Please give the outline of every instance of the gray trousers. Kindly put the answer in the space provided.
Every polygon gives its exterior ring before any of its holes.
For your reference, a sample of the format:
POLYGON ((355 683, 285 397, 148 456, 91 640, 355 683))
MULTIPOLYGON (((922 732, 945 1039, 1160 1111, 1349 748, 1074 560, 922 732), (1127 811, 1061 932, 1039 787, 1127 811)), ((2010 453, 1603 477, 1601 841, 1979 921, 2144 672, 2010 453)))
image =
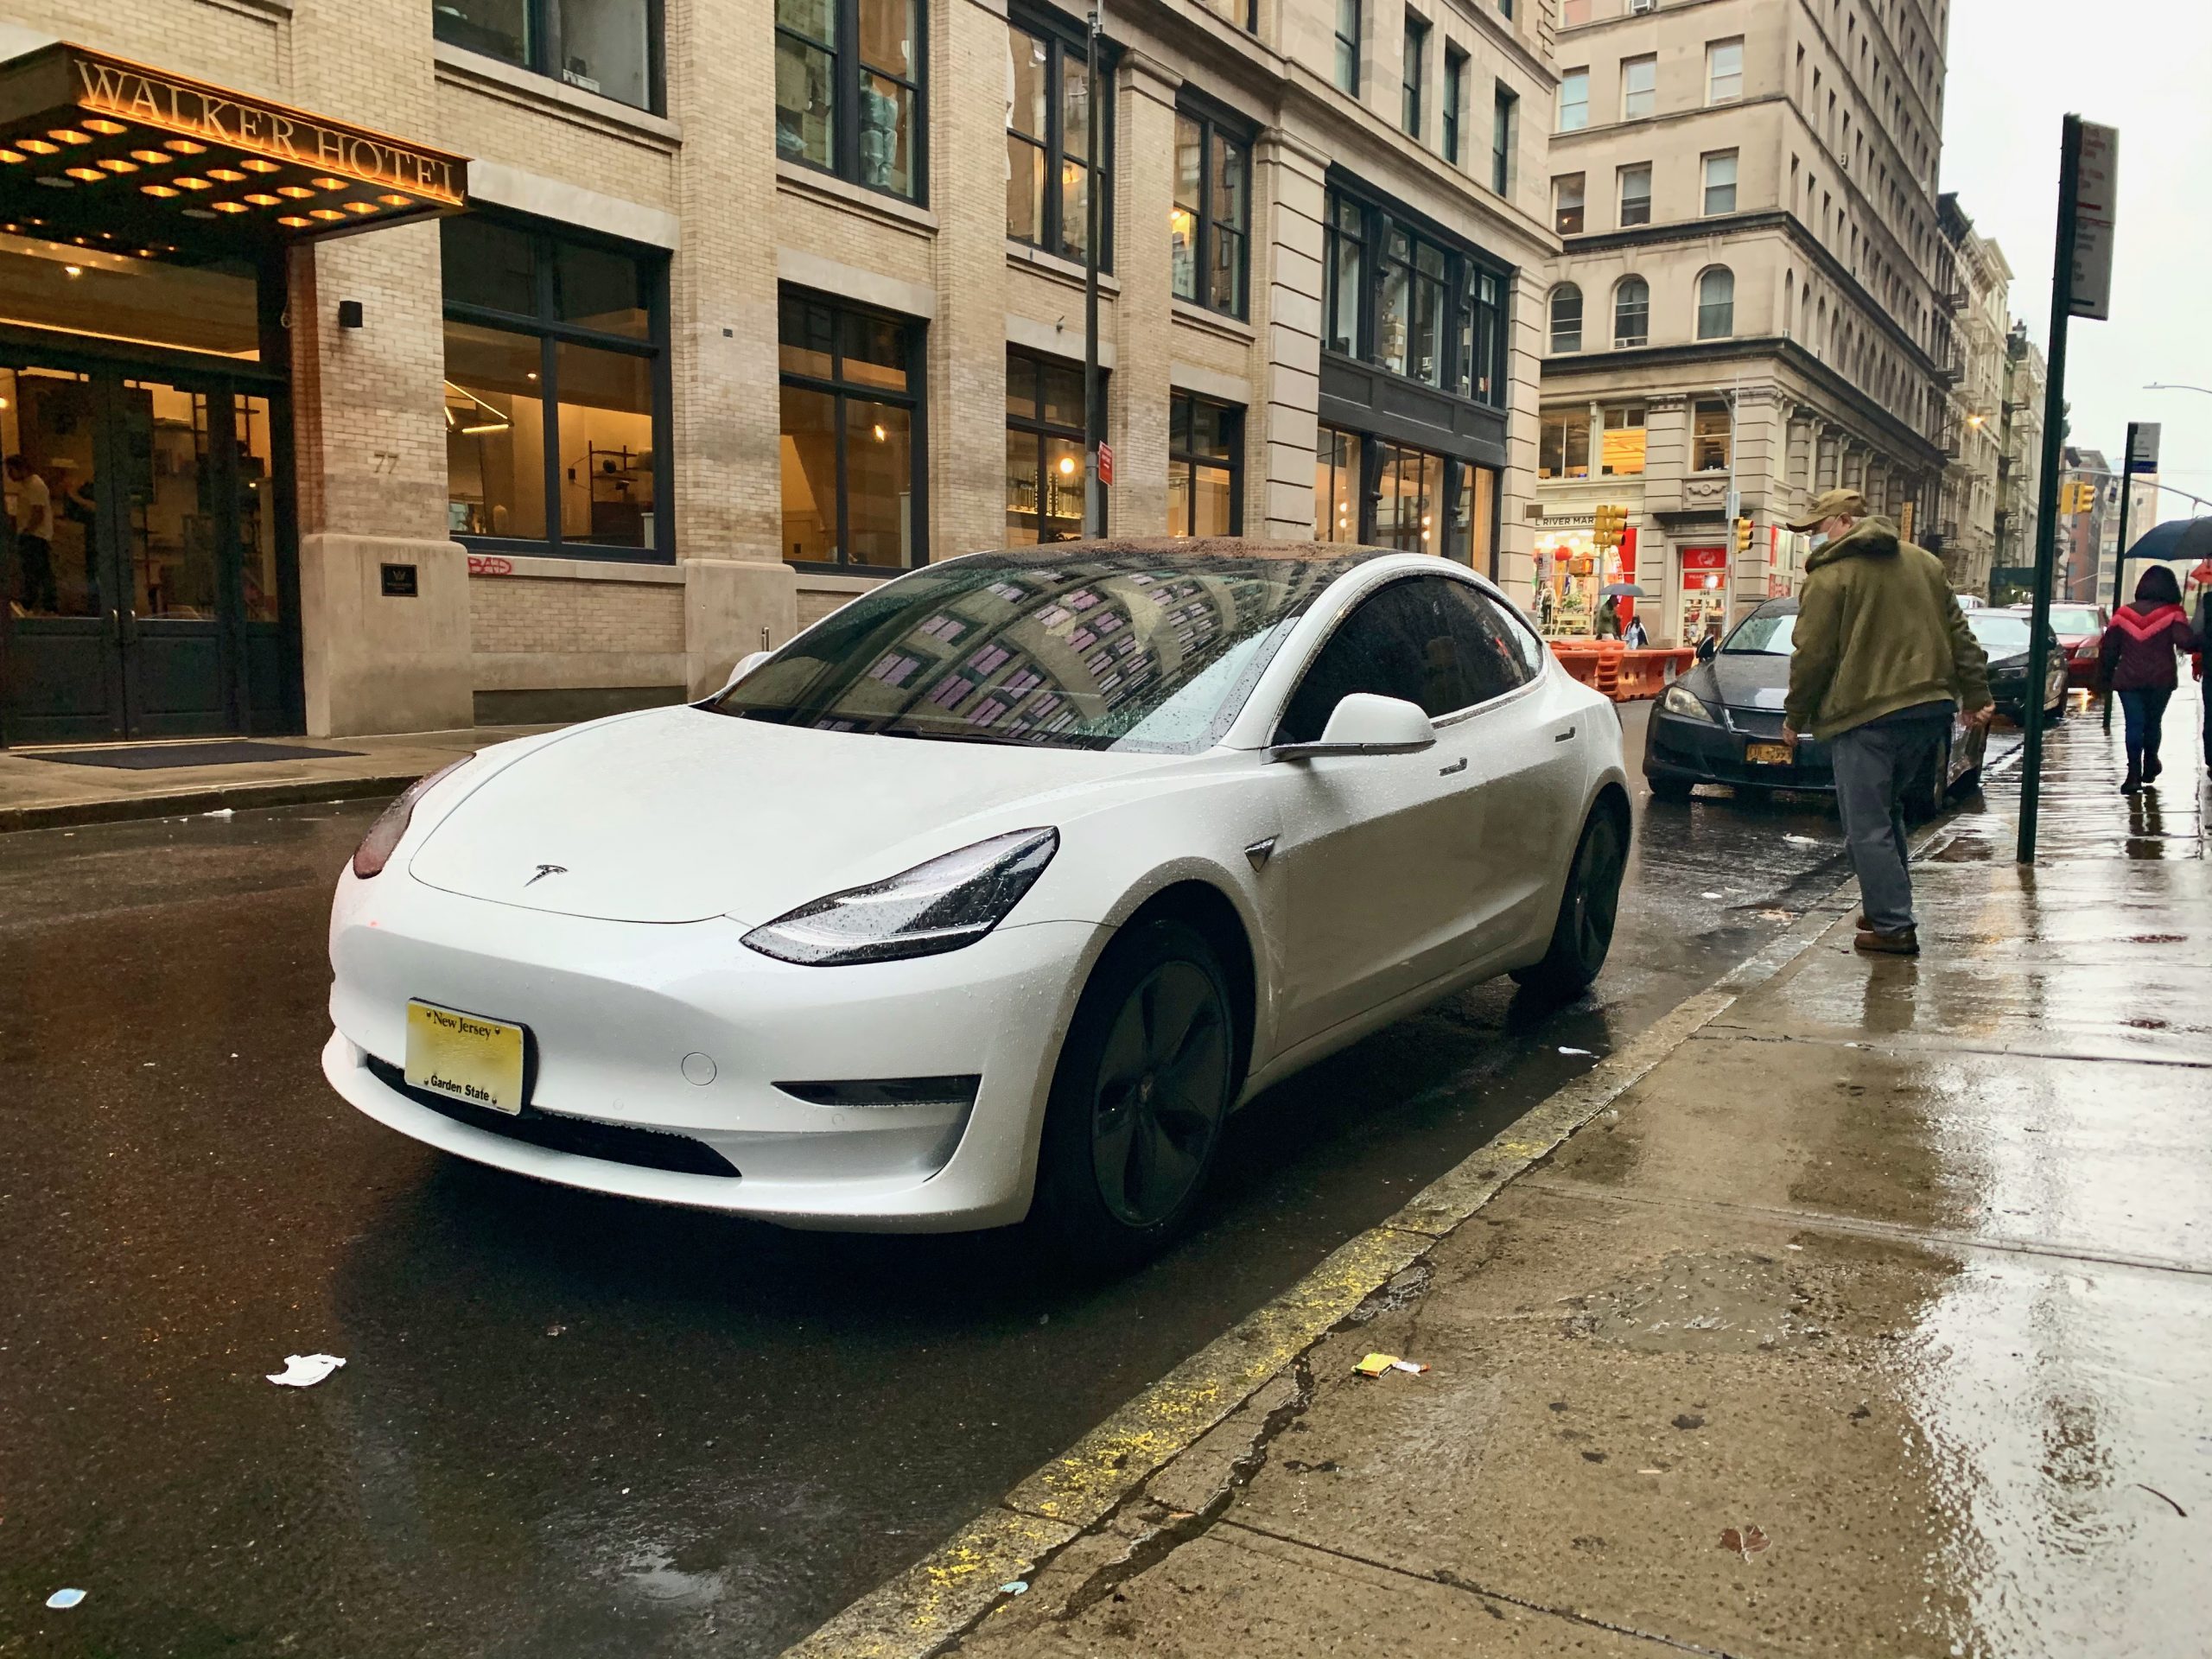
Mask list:
POLYGON ((1936 760, 1952 721, 1948 704, 1937 714, 1905 710, 1908 717, 1887 716, 1838 734, 1829 745, 1840 819, 1848 854, 1861 889, 1863 912, 1873 930, 1887 933, 1915 926, 1903 802, 1905 794, 1936 760))

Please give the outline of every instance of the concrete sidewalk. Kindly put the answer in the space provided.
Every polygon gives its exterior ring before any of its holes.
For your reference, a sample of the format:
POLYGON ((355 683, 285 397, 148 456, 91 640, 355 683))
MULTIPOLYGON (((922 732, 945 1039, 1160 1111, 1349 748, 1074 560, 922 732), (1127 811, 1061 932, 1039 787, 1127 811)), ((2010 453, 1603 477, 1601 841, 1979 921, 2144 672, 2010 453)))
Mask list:
MULTIPOLYGON (((158 746, 176 750, 181 760, 211 744, 268 755, 234 762, 133 769, 41 760, 40 749, 0 751, 0 831, 145 818, 178 814, 395 794, 416 779, 494 743, 549 728, 528 726, 474 728, 434 733, 342 738, 181 741, 158 746), (327 756, 285 758, 287 747, 339 751, 327 756)), ((54 749, 92 749, 95 745, 48 746, 54 749)))
MULTIPOLYGON (((1062 1545, 1022 1592, 1007 1591, 956 1649, 967 1656, 1435 1654, 2192 1655, 2204 1652, 2203 1586, 2212 1583, 2212 868, 2205 861, 2203 774, 2193 697, 2175 708, 2162 787, 2131 803, 2118 794, 2118 748, 2088 714, 2052 734, 2038 866, 2012 863, 2016 776, 1938 842, 1917 873, 1925 953, 1917 962, 1855 956, 1846 910, 1780 971, 1738 997, 1120 1505, 1062 1545), (1371 1349, 1427 1363, 1427 1374, 1353 1375, 1371 1349)), ((895 1621, 808 1651, 903 1650, 895 1621)), ((944 1554, 917 1580, 953 1585, 959 1563, 944 1554)))

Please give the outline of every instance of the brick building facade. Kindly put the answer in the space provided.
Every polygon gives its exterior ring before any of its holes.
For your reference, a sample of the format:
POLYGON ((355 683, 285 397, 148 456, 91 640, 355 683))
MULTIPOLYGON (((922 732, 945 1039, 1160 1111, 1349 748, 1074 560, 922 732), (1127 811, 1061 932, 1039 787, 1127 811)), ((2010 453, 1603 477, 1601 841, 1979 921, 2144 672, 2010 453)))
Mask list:
POLYGON ((1107 144, 1086 166, 1084 19, 1024 0, 9 0, 0 47, 10 72, 86 48, 234 106, 214 156, 174 150, 175 112, 147 105, 87 139, 82 188, 55 179, 73 111, 0 98, 1 208, 0 369, 16 386, 0 427, 35 482, 9 486, 18 581, 60 575, 13 603, 1 742, 254 729, 336 734, 574 717, 703 693, 761 640, 779 641, 889 574, 966 550, 1070 534, 1080 467, 1084 189, 1106 207, 1101 328, 1112 532, 1344 537, 1446 552, 1528 589, 1544 273, 1559 245, 1545 218, 1548 114, 1556 97, 1551 8, 1535 0, 1141 0, 1111 9, 1101 52, 1107 144), (376 187, 335 148, 327 179, 271 143, 321 124, 458 168, 457 204, 388 192, 351 222, 315 193, 376 187), (249 321, 223 341, 188 323, 194 283, 217 286, 249 321), (39 497, 75 510, 39 537, 39 497))

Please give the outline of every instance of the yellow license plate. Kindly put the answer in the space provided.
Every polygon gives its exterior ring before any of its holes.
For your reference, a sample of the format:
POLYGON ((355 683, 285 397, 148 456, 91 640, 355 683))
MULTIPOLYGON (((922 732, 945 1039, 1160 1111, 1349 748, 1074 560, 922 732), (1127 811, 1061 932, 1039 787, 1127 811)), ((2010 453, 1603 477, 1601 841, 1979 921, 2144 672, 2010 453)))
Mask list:
POLYGON ((511 1115, 519 1115, 523 1106, 524 1033, 520 1027, 410 1000, 408 1005, 404 1077, 408 1084, 467 1103, 511 1115))
POLYGON ((1779 742, 1755 742, 1746 744, 1746 761, 1753 765, 1789 766, 1793 760, 1792 746, 1779 742))

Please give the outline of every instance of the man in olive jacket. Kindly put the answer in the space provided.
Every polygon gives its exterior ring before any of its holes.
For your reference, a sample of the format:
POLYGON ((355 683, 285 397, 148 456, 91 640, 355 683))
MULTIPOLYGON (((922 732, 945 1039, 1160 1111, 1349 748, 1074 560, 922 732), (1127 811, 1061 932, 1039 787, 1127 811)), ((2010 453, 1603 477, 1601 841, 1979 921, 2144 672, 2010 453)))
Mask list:
POLYGON ((1900 539, 1896 524, 1876 515, 1856 490, 1824 492, 1789 528, 1814 533, 1794 633, 1783 736, 1791 744, 1808 733, 1829 748, 1843 832, 1864 899, 1856 945, 1861 952, 1918 954, 1902 801, 1905 792, 1938 765, 1957 709, 1964 709, 1972 725, 1986 725, 1992 710, 1985 653, 1973 636, 1937 556, 1900 539))

